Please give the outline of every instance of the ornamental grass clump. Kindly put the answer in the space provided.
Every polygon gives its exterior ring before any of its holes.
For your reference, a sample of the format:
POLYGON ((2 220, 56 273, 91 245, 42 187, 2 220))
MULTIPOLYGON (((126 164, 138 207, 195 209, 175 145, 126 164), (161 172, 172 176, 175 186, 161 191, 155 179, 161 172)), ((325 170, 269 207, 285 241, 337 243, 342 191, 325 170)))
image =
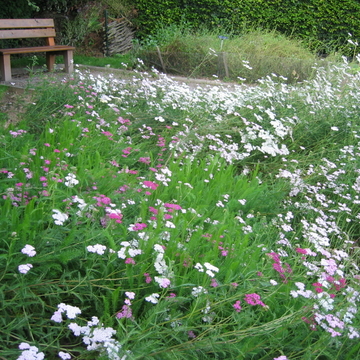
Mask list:
POLYGON ((359 353, 359 308, 360 293, 358 235, 360 177, 359 172, 359 75, 351 72, 347 62, 326 70, 319 67, 315 78, 297 86, 288 85, 279 76, 269 75, 253 87, 220 85, 191 88, 160 74, 139 73, 129 81, 77 72, 75 78, 39 86, 21 121, 1 128, 1 158, 0 181, 1 203, 0 230, 3 241, 0 246, 1 310, 0 345, 2 357, 18 359, 210 359, 355 359, 359 353))

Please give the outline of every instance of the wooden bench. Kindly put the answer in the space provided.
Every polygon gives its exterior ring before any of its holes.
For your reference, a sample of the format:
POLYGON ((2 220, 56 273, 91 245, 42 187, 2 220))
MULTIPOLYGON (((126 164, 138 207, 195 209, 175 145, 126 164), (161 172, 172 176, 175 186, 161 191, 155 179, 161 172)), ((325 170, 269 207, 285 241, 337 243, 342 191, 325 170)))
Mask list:
POLYGON ((10 56, 16 54, 33 53, 46 52, 46 63, 48 71, 54 71, 55 59, 56 55, 62 55, 64 60, 65 67, 65 71, 70 74, 73 70, 73 52, 75 48, 71 46, 55 45, 55 31, 53 19, 0 19, 0 40, 5 39, 41 38, 45 38, 45 46, 28 47, 18 48, 0 49, 0 69, 3 81, 11 81, 11 65, 10 56))

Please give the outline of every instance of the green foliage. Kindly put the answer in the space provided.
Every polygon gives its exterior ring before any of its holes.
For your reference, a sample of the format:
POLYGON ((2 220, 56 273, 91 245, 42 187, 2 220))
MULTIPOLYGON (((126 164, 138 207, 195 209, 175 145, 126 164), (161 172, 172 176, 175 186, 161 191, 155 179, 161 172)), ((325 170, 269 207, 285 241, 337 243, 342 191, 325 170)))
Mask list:
POLYGON ((276 30, 286 35, 291 35, 305 40, 314 49, 320 52, 328 54, 334 50, 339 50, 348 55, 351 48, 347 43, 349 31, 356 39, 360 39, 360 27, 357 15, 360 11, 360 5, 358 1, 348 0, 340 2, 336 1, 308 0, 304 1, 286 0, 229 0, 223 1, 219 0, 183 1, 177 0, 151 1, 137 0, 134 5, 138 11, 137 23, 139 28, 138 35, 142 37, 156 34, 161 27, 171 24, 180 24, 184 19, 193 27, 198 28, 204 26, 211 29, 219 28, 223 32, 241 33, 244 27, 262 27, 266 29, 276 30))
POLYGON ((0 19, 5 19, 10 18, 8 19, 17 18, 31 18, 34 11, 34 9, 30 4, 28 0, 19 0, 17 1, 12 1, 7 3, 6 6, 1 6, 0 9, 0 19))

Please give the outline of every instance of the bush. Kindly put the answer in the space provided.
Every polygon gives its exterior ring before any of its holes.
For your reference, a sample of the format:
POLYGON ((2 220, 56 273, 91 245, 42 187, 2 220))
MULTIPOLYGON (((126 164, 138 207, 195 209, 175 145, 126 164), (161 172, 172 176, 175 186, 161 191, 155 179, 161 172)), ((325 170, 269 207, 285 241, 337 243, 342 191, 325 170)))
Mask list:
POLYGON ((184 20, 197 29, 202 26, 212 29, 219 29, 223 32, 232 32, 236 34, 242 33, 244 27, 261 27, 278 31, 283 34, 295 36, 306 41, 312 48, 324 53, 328 53, 334 50, 342 51, 345 55, 351 53, 351 47, 347 43, 349 31, 356 39, 360 39, 360 24, 356 16, 360 11, 360 3, 355 0, 335 1, 309 0, 305 1, 283 0, 200 0, 194 1, 164 0, 160 1, 136 0, 135 5, 138 15, 136 22, 139 28, 138 35, 142 38, 150 34, 155 35, 161 27, 171 24, 180 24, 184 20))

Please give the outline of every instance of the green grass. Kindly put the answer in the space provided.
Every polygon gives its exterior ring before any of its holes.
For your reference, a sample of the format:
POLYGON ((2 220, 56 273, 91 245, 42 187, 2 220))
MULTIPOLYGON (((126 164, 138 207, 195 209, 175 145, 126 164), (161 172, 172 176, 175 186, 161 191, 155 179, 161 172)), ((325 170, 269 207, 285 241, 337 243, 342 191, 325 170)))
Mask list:
POLYGON ((313 74, 313 67, 321 60, 300 41, 286 37, 274 31, 260 30, 246 30, 241 34, 227 34, 202 30, 196 32, 174 25, 162 29, 155 35, 150 36, 144 40, 138 49, 139 57, 143 59, 148 66, 155 65, 158 69, 163 70, 163 65, 170 72, 193 77, 211 77, 216 76, 234 81, 245 79, 249 82, 253 82, 269 74, 273 73, 287 78, 289 82, 303 81, 310 78, 313 74), (162 59, 160 60, 158 52, 161 51, 162 59))
POLYGON ((165 77, 141 73, 125 82, 108 77, 94 79, 84 73, 66 82, 45 81, 38 85, 20 121, 0 128, 0 235, 3 240, 0 246, 0 346, 3 358, 16 358, 31 345, 50 359, 58 359, 60 350, 75 359, 221 359, 272 360, 283 356, 290 360, 352 360, 359 356, 358 332, 360 317, 358 307, 360 286, 358 277, 359 199, 359 78, 348 65, 340 63, 328 69, 317 68, 313 79, 298 85, 289 85, 274 74, 260 81, 258 86, 190 88, 165 77))
MULTIPOLYGON (((74 63, 77 64, 88 65, 102 67, 108 67, 118 69, 123 69, 127 67, 132 68, 134 61, 133 56, 129 53, 130 54, 119 55, 121 54, 111 57, 92 57, 81 55, 74 54, 74 63)), ((12 68, 28 68, 30 69, 35 66, 45 66, 46 62, 45 55, 39 54, 33 56, 25 56, 20 58, 16 58, 12 59, 12 68)), ((63 57, 59 56, 55 59, 57 63, 62 63, 62 58, 63 57)))

